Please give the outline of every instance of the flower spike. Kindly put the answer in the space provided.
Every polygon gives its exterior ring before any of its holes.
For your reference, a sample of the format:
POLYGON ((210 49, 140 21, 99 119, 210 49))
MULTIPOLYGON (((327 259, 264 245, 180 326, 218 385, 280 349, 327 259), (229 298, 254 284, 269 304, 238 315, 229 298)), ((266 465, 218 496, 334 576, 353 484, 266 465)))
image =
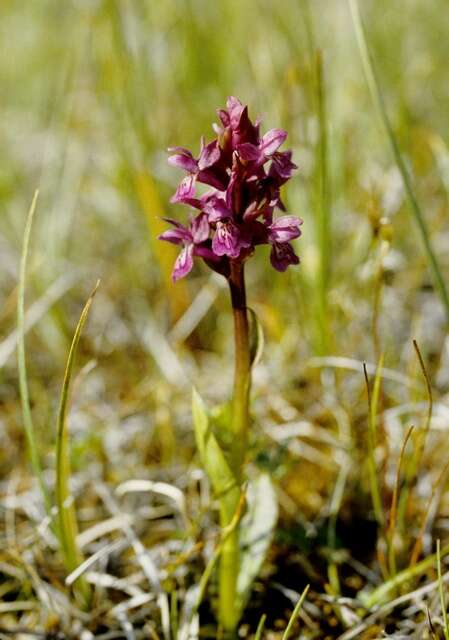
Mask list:
POLYGON ((284 129, 272 129, 261 136, 259 132, 261 121, 251 122, 247 108, 236 98, 232 96, 227 99, 226 109, 218 109, 219 124, 213 126, 217 137, 207 144, 202 138, 199 157, 195 158, 190 150, 180 146, 170 148, 169 164, 186 172, 171 200, 198 210, 187 227, 168 218, 168 221, 174 228, 162 233, 159 239, 183 246, 174 267, 173 277, 175 281, 191 272, 194 257, 201 257, 209 267, 223 274, 230 274, 231 262, 243 262, 253 253, 256 246, 262 244, 271 244, 271 265, 279 271, 285 271, 288 266, 298 264, 299 260, 290 242, 300 236, 302 220, 292 215, 274 216, 275 210, 286 211, 280 196, 280 189, 290 178, 297 167, 292 161, 292 151, 278 151, 288 136, 284 129), (196 196, 196 186, 199 182, 212 188, 202 196, 196 196))

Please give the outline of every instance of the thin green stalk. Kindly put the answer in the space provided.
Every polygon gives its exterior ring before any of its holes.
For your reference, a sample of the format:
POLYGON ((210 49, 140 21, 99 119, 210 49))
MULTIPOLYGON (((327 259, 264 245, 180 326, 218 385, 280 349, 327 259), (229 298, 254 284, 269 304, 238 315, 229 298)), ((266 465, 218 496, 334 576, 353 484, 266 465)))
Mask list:
POLYGON ((423 428, 418 431, 415 440, 415 448, 414 453, 408 466, 407 475, 407 485, 402 493, 399 508, 399 518, 402 524, 404 520, 411 496, 411 490, 417 479, 420 464, 425 447, 426 441, 430 428, 433 410, 433 396, 430 378, 422 355, 417 341, 414 338, 413 344, 425 382, 426 386, 428 403, 426 416, 423 428))
POLYGON ((321 52, 317 50, 315 64, 316 86, 316 97, 319 127, 319 135, 317 159, 318 167, 318 182, 317 189, 318 235, 320 254, 319 285, 319 311, 321 330, 321 348, 324 353, 329 351, 329 338, 332 332, 329 331, 328 294, 330 275, 331 253, 331 225, 329 195, 328 156, 327 115, 326 105, 325 86, 323 76, 323 64, 321 52))
POLYGON ((433 409, 433 398, 432 387, 429 374, 428 374, 426 366, 417 341, 413 338, 413 344, 419 363, 422 374, 425 381, 427 394, 428 404, 427 412, 423 430, 419 434, 416 451, 416 457, 414 460, 414 472, 417 473, 423 452, 425 447, 426 439, 429 433, 431 424, 433 409))
MULTIPOLYGON (((249 418, 249 397, 251 377, 251 360, 248 315, 246 304, 246 296, 243 264, 231 262, 231 271, 229 282, 234 320, 235 358, 235 367, 231 426, 232 434, 231 457, 231 467, 238 484, 242 483, 242 469, 247 446, 249 418)), ((237 605, 237 582, 239 566, 239 530, 234 528, 223 543, 220 564, 219 589, 219 616, 220 624, 226 632, 232 633, 237 626, 240 614, 237 605)), ((220 512, 221 527, 225 529, 229 526, 231 517, 237 506, 230 512, 229 505, 222 502, 220 512)))
POLYGON ((28 447, 28 452, 33 472, 39 484, 47 512, 50 513, 51 503, 48 490, 45 484, 37 445, 31 411, 27 378, 27 374, 25 350, 25 331, 24 312, 26 269, 30 238, 33 219, 39 193, 36 189, 28 214, 24 234, 19 276, 17 307, 17 322, 18 340, 17 349, 19 380, 19 386, 22 409, 23 421, 28 447))
POLYGON ((438 538, 437 543, 437 563, 438 581, 438 585, 440 600, 441 607, 443 619, 443 628, 445 640, 449 640, 449 628, 445 597, 444 592, 444 585, 442 577, 441 566, 440 541, 438 538))
POLYGON ((375 451, 377 436, 377 429, 376 425, 377 419, 377 409, 380 391, 381 374, 383 366, 383 355, 381 355, 377 368, 374 383, 373 392, 371 393, 365 362, 363 366, 368 395, 369 421, 368 441, 369 451, 369 456, 368 461, 369 469, 370 487, 372 498, 374 512, 379 526, 383 527, 385 520, 378 477, 378 471, 375 456, 375 451))
MULTIPOLYGON (((233 529, 229 534, 223 543, 221 548, 219 578, 219 621, 221 626, 226 633, 231 634, 235 631, 239 621, 239 612, 237 606, 237 583, 239 564, 239 558, 240 554, 238 529, 233 529)), ((222 529, 229 525, 226 512, 223 508, 220 512, 220 522, 222 529)))
POLYGON ((435 286, 439 293, 446 312, 447 321, 449 322, 449 296, 436 255, 433 249, 425 219, 420 206, 414 192, 410 176, 401 152, 387 112, 387 109, 366 37, 365 31, 360 14, 357 0, 348 0, 353 21, 363 66, 365 74, 372 98, 379 113, 390 143, 397 167, 401 175, 411 210, 419 229, 429 263, 435 286))
POLYGON ((327 111, 326 88, 323 70, 323 59, 321 51, 317 48, 312 15, 308 0, 302 0, 300 4, 306 37, 310 70, 312 94, 311 99, 317 118, 318 128, 318 137, 315 149, 315 166, 312 196, 314 210, 316 211, 315 222, 316 244, 318 249, 319 259, 314 290, 315 298, 315 310, 313 317, 316 323, 317 341, 317 347, 319 355, 324 355, 331 350, 330 345, 332 331, 329 330, 328 295, 331 268, 331 218, 329 178, 328 119, 327 111))
POLYGON ((374 288, 373 311, 372 331, 373 335, 373 348, 376 361, 378 361, 382 351, 381 344, 380 321, 380 316, 384 285, 384 264, 385 258, 390 248, 390 243, 383 239, 381 239, 377 266, 373 284, 374 288))
POLYGON ((177 592, 175 588, 171 593, 170 602, 170 627, 173 639, 178 637, 178 603, 177 592))
POLYGON ((408 430, 400 451, 397 467, 396 480, 393 493, 390 513, 389 524, 387 533, 388 565, 390 577, 394 577, 396 573, 396 558, 394 542, 397 520, 398 497, 400 489, 400 482, 402 465, 404 458, 406 447, 414 428, 412 425, 408 430))
MULTIPOLYGON (((70 573, 76 569, 83 561, 83 557, 77 543, 78 528, 73 498, 71 494, 69 485, 70 473, 69 436, 67 426, 67 415, 70 385, 76 353, 82 330, 87 319, 90 307, 99 284, 99 282, 89 297, 82 311, 71 345, 66 366, 60 400, 57 422, 56 467, 56 490, 55 495, 58 514, 58 532, 60 540, 62 553, 66 569, 70 573)), ((90 587, 82 576, 75 583, 75 593, 85 607, 89 606, 91 592, 90 587)))
POLYGON ((192 618, 197 612, 203 600, 206 589, 214 568, 223 551, 223 547, 226 543, 227 539, 231 536, 236 529, 242 517, 245 503, 245 494, 242 492, 235 512, 232 517, 228 526, 222 529, 221 534, 221 539, 209 561, 201 577, 199 584, 198 595, 194 606, 192 610, 192 618))

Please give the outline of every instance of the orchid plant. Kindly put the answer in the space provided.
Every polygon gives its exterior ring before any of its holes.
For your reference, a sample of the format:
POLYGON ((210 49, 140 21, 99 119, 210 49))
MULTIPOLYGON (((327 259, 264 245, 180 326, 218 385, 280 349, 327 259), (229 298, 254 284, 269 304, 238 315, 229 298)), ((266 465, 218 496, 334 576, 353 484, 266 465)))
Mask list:
POLYGON ((244 263, 254 254, 256 246, 266 244, 271 246, 270 259, 273 267, 280 272, 300 262, 290 242, 301 235, 301 219, 290 215, 275 216, 276 209, 286 212, 281 197, 281 188, 291 177, 297 167, 292 161, 292 151, 278 151, 288 135, 283 129, 272 129, 264 135, 260 135, 260 120, 250 121, 247 107, 234 97, 228 97, 226 109, 218 109, 219 124, 212 125, 216 136, 209 144, 202 139, 199 157, 195 158, 188 149, 181 147, 170 148, 169 163, 186 172, 170 202, 189 206, 191 212, 188 223, 184 224, 170 218, 164 218, 172 227, 160 235, 160 239, 179 245, 181 250, 175 262, 172 277, 175 282, 193 270, 194 258, 201 258, 209 268, 221 274, 228 280, 234 319, 235 353, 235 374, 230 419, 227 425, 229 448, 220 441, 220 436, 209 428, 207 412, 195 391, 193 409, 196 437, 201 459, 220 504, 220 520, 223 530, 229 529, 221 550, 219 584, 219 621, 225 631, 232 632, 236 629, 244 604, 244 579, 239 578, 242 561, 240 545, 242 523, 229 530, 241 503, 242 489, 245 479, 244 466, 247 450, 249 423, 249 401, 252 359, 249 311, 247 307, 244 274, 244 263), (209 186, 201 196, 197 192, 197 183, 209 186))

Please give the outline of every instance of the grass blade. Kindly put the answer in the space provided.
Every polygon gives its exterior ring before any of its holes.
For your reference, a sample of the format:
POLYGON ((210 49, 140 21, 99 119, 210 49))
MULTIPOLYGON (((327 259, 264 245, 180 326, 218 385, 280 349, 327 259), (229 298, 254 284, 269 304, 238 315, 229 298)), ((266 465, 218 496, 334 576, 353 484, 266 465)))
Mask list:
POLYGON ((428 401, 428 408, 424 428, 420 433, 417 449, 417 454, 415 464, 415 473, 417 471, 422 454, 425 446, 425 442, 429 432, 432 418, 433 408, 433 395, 431 381, 422 355, 417 341, 414 338, 413 345, 418 358, 419 363, 422 374, 425 381, 428 401))
POLYGON ((440 541, 438 538, 437 543, 437 553, 436 551, 437 559, 438 585, 440 600, 441 607, 444 627, 443 628, 445 640, 449 640, 449 628, 447 612, 444 591, 444 587, 442 578, 441 565, 440 545, 440 541))
POLYGON ((394 487, 391 505, 388 529, 387 534, 388 561, 390 574, 392 578, 396 573, 396 559, 394 542, 397 519, 398 498, 400 491, 400 486, 401 472, 405 454, 406 447, 414 428, 412 425, 408 430, 400 451, 399 457, 397 465, 396 480, 394 487))
POLYGON ((360 14, 357 0, 348 0, 365 74, 372 98, 378 110, 389 140, 397 167, 400 172, 409 204, 421 235, 436 289, 439 293, 446 312, 447 322, 449 322, 449 296, 438 261, 433 249, 424 215, 414 192, 410 176, 403 158, 387 112, 385 101, 382 93, 380 84, 369 48, 360 14))
MULTIPOLYGON (((363 604, 368 609, 386 602, 391 592, 397 589, 403 584, 423 574, 428 570, 434 567, 437 554, 432 554, 414 565, 397 573, 394 577, 384 582, 365 597, 362 597, 363 604)), ((440 552, 440 558, 449 555, 449 545, 445 545, 440 552)))
POLYGON ((423 514, 422 521, 412 552, 409 565, 412 566, 417 562, 423 546, 423 538, 425 533, 431 507, 436 493, 439 488, 441 492, 444 485, 449 468, 449 459, 444 466, 436 481, 433 484, 432 491, 423 514))
POLYGON ((27 378, 27 374, 25 350, 25 330, 24 314, 26 270, 30 238, 33 219, 36 208, 39 192, 36 190, 28 213, 24 232, 22 252, 20 266, 18 289, 17 310, 17 347, 19 382, 19 387, 22 409, 23 421, 28 447, 28 452, 33 472, 37 479, 42 493, 46 509, 49 514, 51 505, 47 488, 44 481, 35 434, 31 411, 27 378))
POLYGON ((263 614, 260 619, 254 638, 254 640, 261 640, 266 620, 266 614, 263 614))
POLYGON ((303 591, 297 603, 291 616, 287 626, 282 637, 282 640, 287 640, 290 636, 295 622, 299 614, 300 610, 309 590, 310 586, 311 585, 307 585, 303 591))
MULTIPOLYGON (((61 394, 57 423, 56 474, 56 503, 58 511, 58 530, 64 562, 68 573, 73 572, 83 561, 83 557, 76 540, 78 529, 75 509, 69 486, 70 472, 69 437, 67 426, 67 413, 71 380, 76 353, 82 330, 87 319, 90 307, 99 284, 98 283, 89 297, 83 309, 74 334, 68 357, 61 394)), ((82 576, 75 582, 75 592, 84 605, 88 606, 90 599, 90 587, 82 576)))
POLYGON ((411 498, 411 490, 418 477, 420 463, 424 452, 426 441, 430 428, 433 410, 433 396, 431 382, 420 349, 416 340, 414 338, 413 344, 426 385, 428 405, 424 426, 420 428, 414 437, 414 443, 415 449, 406 472, 406 485, 401 495, 399 507, 399 520, 402 526, 411 498))

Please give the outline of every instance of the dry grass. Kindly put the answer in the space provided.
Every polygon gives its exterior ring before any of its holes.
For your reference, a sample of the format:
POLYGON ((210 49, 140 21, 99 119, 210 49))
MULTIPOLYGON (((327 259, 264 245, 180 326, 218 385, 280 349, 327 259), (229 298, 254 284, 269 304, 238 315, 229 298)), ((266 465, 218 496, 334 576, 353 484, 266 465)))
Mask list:
MULTIPOLYGON (((213 616, 216 596, 213 562, 221 538, 214 501, 194 450, 189 394, 193 381, 210 407, 226 400, 231 389, 232 341, 228 299, 220 279, 199 268, 190 280, 174 288, 168 281, 173 254, 154 240, 177 176, 166 166, 164 149, 172 144, 196 145, 214 110, 230 92, 240 96, 271 126, 286 126, 300 172, 286 194, 289 210, 304 217, 304 236, 297 243, 303 266, 283 276, 270 273, 263 250, 249 270, 249 297, 265 331, 265 350, 254 372, 250 477, 267 470, 275 481, 280 513, 276 535, 241 624, 240 636, 253 637, 264 613, 263 638, 281 638, 305 587, 310 585, 289 638, 445 638, 448 632, 441 602, 447 602, 449 526, 447 429, 449 424, 449 346, 445 311, 407 201, 400 173, 366 86, 350 12, 345 3, 327 2, 325 11, 315 3, 251 1, 82 2, 12 3, 2 7, 0 75, 6 97, 1 122, 0 205, 0 638, 165 638, 219 637, 213 616), (16 362, 19 267, 26 213, 36 187, 41 192, 32 229, 26 277, 24 331, 31 414, 44 481, 54 506, 58 403, 70 344, 83 306, 97 279, 102 279, 77 351, 69 410, 71 483, 80 532, 77 541, 85 561, 74 572, 66 571, 57 537, 57 512, 47 512, 27 452, 16 362), (73 586, 81 574, 93 593, 89 609, 82 609, 73 586), (369 408, 364 361, 372 400, 377 375, 377 402, 369 408), (378 488, 379 504, 373 508, 373 478, 378 488), (437 563, 437 539, 441 540, 441 563, 437 563)), ((411 0, 402 3, 359 2, 391 125, 420 206, 443 278, 447 282, 449 155, 447 139, 447 9, 444 0, 427 3, 411 0)))

